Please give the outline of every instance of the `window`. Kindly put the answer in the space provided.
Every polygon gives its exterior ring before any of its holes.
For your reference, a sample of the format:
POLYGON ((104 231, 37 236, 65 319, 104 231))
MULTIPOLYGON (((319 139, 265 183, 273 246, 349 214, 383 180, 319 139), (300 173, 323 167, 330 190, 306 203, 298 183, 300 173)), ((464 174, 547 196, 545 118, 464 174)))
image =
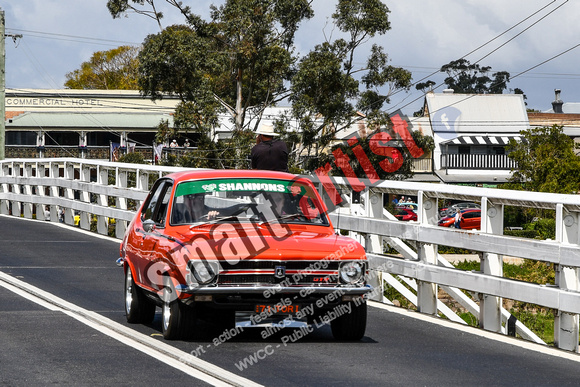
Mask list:
POLYGON ((153 188, 145 204, 145 210, 142 216, 142 222, 149 219, 154 221, 159 226, 164 226, 166 217, 168 204, 171 197, 171 192, 172 182, 169 180, 159 180, 153 188))
POLYGON ((471 211, 473 212, 468 212, 464 214, 463 213, 463 218, 477 218, 481 216, 479 211, 471 211))

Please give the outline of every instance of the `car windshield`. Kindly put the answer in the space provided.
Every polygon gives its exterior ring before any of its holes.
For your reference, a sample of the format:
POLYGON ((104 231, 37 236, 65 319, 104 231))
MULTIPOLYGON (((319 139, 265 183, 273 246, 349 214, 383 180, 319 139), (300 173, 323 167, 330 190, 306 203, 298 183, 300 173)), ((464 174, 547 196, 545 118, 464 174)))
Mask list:
POLYGON ((175 225, 184 224, 203 224, 208 222, 233 221, 262 223, 267 222, 292 223, 302 224, 329 225, 326 215, 316 193, 311 186, 299 181, 277 180, 279 179, 239 178, 237 179, 213 179, 188 181, 179 183, 175 190, 171 215, 171 224, 175 225))

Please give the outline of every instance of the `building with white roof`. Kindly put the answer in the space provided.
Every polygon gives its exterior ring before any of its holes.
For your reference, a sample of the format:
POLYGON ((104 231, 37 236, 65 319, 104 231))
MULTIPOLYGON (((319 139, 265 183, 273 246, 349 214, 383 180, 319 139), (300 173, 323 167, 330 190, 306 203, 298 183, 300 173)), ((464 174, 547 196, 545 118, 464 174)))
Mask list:
POLYGON ((414 130, 421 130, 433 136, 435 144, 433 155, 433 171, 442 181, 452 183, 496 183, 506 181, 514 164, 506 155, 505 148, 511 139, 519 139, 520 131, 529 129, 528 118, 522 94, 457 94, 447 90, 442 93, 429 92, 425 95, 424 117, 409 119, 414 130))

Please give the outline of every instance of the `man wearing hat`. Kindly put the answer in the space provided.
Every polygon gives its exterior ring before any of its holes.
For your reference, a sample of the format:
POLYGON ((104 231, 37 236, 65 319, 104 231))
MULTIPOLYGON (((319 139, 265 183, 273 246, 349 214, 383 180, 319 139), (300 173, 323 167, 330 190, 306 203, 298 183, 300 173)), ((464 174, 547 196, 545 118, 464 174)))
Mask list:
POLYGON ((251 149, 251 168, 254 169, 271 170, 288 172, 288 150, 286 144, 278 138, 279 134, 274 132, 274 129, 272 125, 263 124, 256 132, 257 136, 256 140, 257 144, 251 149))

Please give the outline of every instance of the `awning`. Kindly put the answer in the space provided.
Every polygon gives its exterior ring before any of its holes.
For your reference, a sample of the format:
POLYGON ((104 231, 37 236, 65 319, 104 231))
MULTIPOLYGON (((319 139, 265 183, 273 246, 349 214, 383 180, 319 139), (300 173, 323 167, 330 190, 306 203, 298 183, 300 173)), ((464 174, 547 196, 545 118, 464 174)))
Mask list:
POLYGON ((513 139, 519 142, 520 136, 458 136, 460 137, 440 143, 443 145, 469 145, 492 146, 506 146, 512 138, 513 139))

